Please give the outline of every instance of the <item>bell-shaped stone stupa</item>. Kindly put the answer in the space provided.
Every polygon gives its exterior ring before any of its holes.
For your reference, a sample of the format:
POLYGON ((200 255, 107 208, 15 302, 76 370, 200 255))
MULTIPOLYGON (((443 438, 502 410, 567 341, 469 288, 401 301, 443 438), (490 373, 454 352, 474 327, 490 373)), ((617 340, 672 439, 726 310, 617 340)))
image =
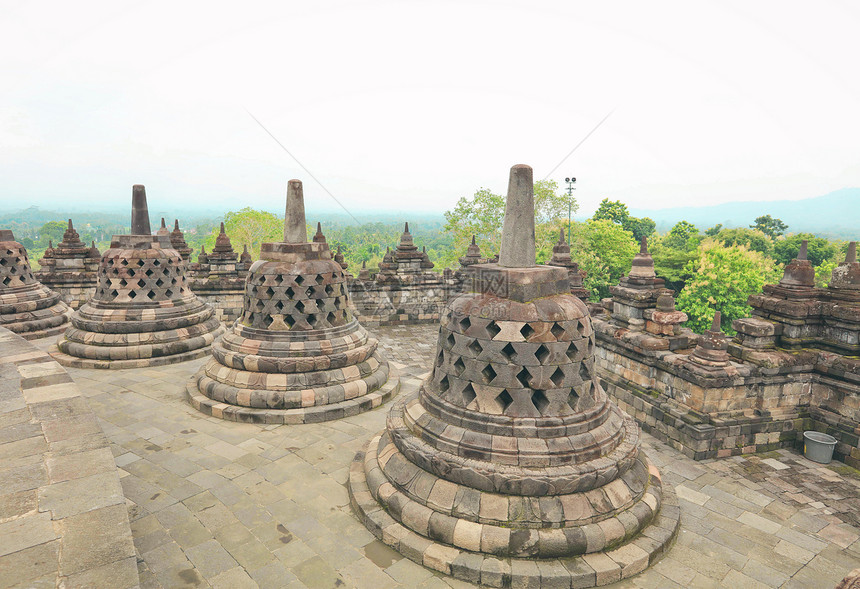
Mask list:
POLYGON ((283 242, 262 244, 260 259, 251 266, 246 283, 242 315, 220 342, 213 346, 213 358, 188 382, 187 391, 191 404, 204 413, 230 420, 263 423, 295 423, 324 421, 352 415, 378 406, 399 389, 399 380, 377 349, 377 340, 371 338, 350 312, 343 268, 334 260, 319 226, 312 242, 307 240, 302 183, 292 179, 288 185, 283 242))
POLYGON ((180 255, 172 246, 169 231, 161 231, 156 236, 151 233, 145 190, 141 184, 133 187, 131 235, 114 235, 110 247, 102 256, 98 274, 99 282, 94 296, 72 315, 72 324, 51 353, 62 365, 89 368, 128 368, 162 365, 196 358, 207 354, 212 343, 224 329, 213 313, 213 309, 198 299, 189 289, 186 282, 185 265, 180 255))
POLYGON ((567 268, 536 265, 532 168, 520 164, 511 170, 499 263, 477 264, 473 289, 451 300, 441 322, 435 362, 431 374, 416 393, 401 397, 389 411, 386 430, 372 439, 351 466, 349 488, 353 507, 374 535, 412 560, 464 581, 497 587, 587 587, 609 583, 645 570, 669 545, 680 519, 673 493, 661 485, 659 473, 641 451, 638 425, 607 398, 594 372, 594 336, 586 304, 571 293, 567 268))
POLYGON ((58 293, 39 282, 32 272, 27 253, 23 245, 16 241, 11 230, 0 230, 0 326, 8 329, 30 340, 62 333, 68 323, 71 310, 58 293))

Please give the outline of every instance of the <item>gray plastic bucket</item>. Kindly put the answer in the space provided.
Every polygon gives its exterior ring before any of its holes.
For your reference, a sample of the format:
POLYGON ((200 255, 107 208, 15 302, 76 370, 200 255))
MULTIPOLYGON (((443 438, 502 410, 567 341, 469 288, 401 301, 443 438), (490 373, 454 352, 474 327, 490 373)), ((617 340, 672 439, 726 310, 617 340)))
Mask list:
POLYGON ((806 431, 803 433, 804 441, 804 454, 807 459, 824 464, 828 464, 831 462, 833 453, 837 440, 830 435, 814 431, 806 431))

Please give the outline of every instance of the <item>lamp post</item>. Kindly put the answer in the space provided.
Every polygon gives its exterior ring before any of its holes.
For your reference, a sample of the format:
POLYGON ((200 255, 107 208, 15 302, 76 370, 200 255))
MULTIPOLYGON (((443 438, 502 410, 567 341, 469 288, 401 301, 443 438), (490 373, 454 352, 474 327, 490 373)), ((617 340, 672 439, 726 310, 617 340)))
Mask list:
POLYGON ((568 222, 568 234, 567 238, 568 244, 570 244, 571 238, 571 220, 572 198, 572 193, 575 189, 576 177, 569 177, 564 179, 567 184, 568 202, 569 207, 568 222))

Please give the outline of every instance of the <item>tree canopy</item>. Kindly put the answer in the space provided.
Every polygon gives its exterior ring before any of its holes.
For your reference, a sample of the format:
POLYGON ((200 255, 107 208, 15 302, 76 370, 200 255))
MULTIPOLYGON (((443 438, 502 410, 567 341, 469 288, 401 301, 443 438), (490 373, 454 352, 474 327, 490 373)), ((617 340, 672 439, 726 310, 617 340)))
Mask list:
POLYGON ((756 218, 754 224, 749 226, 750 228, 759 230, 772 238, 775 238, 783 234, 788 227, 783 221, 768 214, 756 218))

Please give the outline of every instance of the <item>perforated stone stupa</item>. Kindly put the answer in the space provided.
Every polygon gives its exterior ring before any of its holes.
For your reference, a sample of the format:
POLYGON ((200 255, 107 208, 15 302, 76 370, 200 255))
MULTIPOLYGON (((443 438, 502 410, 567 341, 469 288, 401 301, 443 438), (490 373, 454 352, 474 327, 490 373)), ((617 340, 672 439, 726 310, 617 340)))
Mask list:
POLYGON ((207 354, 212 343, 223 331, 222 325, 214 316, 213 309, 195 296, 187 287, 184 264, 180 255, 172 246, 167 232, 156 236, 151 234, 144 186, 135 185, 133 191, 131 235, 115 235, 100 262, 98 284, 94 297, 73 314, 71 325, 51 353, 62 365, 91 368, 125 368, 162 365, 196 358, 207 354))
POLYGON ((377 340, 369 336, 349 310, 346 282, 341 265, 335 262, 320 230, 312 242, 307 241, 302 184, 298 179, 288 183, 284 242, 262 244, 261 259, 252 265, 247 277, 242 316, 220 342, 213 346, 213 358, 188 382, 187 391, 191 404, 204 413, 229 420, 262 423, 291 423, 316 422, 346 417, 378 406, 399 390, 399 379, 377 349, 377 340))
POLYGON ((352 505, 367 527, 385 543, 418 563, 465 581, 496 587, 587 587, 606 584, 642 572, 666 550, 677 529, 680 513, 672 490, 661 484, 659 472, 640 450, 639 430, 634 421, 609 400, 594 375, 594 336, 586 304, 571 294, 566 268, 536 265, 532 168, 520 164, 511 170, 499 263, 477 265, 472 291, 454 298, 448 304, 440 326, 436 361, 431 373, 417 392, 403 396, 390 409, 385 431, 373 438, 351 467, 349 486, 352 505))
POLYGON ((46 286, 59 293, 72 309, 77 309, 93 296, 98 282, 98 269, 101 256, 94 242, 89 246, 82 242, 78 233, 73 226, 70 218, 62 240, 56 247, 49 247, 39 261, 40 268, 35 274, 36 279, 46 286))
POLYGON ((68 323, 71 310, 58 293, 39 282, 32 272, 27 253, 23 245, 16 241, 11 230, 0 230, 0 325, 20 335, 26 339, 34 339, 62 333, 68 323))

